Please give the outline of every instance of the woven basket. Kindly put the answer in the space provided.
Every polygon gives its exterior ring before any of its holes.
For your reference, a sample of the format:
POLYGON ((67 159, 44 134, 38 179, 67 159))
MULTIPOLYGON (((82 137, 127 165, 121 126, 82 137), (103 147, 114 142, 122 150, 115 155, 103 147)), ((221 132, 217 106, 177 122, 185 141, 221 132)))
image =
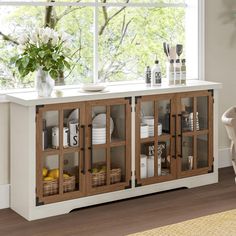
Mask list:
MULTIPOLYGON (((43 195, 46 196, 54 195, 59 193, 59 183, 58 179, 54 179, 56 180, 43 181, 43 195)), ((75 189, 75 176, 69 176, 71 177, 64 178, 63 183, 63 192, 67 192, 74 191, 75 189)))
POLYGON ((110 183, 112 184, 116 183, 121 182, 121 169, 119 168, 115 168, 117 169, 112 169, 110 172, 110 183))
MULTIPOLYGON (((101 186, 106 184, 106 177, 107 175, 105 171, 101 171, 97 173, 92 173, 92 187, 96 187, 101 186)), ((110 183, 112 184, 117 183, 121 181, 121 169, 119 168, 115 168, 117 169, 112 169, 110 172, 110 183)))

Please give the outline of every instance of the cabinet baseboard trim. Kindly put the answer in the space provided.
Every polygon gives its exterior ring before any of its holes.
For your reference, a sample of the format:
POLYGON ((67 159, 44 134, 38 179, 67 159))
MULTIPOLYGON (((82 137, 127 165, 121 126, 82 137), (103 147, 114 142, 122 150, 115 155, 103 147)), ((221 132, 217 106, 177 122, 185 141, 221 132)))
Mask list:
POLYGON ((219 149, 219 160, 218 158, 219 164, 219 168, 223 168, 232 166, 232 160, 231 162, 232 158, 231 160, 230 148, 221 148, 223 149, 219 149))
POLYGON ((10 185, 8 184, 4 185, 0 185, 0 209, 9 208, 10 205, 9 204, 10 200, 9 202, 10 196, 10 185))

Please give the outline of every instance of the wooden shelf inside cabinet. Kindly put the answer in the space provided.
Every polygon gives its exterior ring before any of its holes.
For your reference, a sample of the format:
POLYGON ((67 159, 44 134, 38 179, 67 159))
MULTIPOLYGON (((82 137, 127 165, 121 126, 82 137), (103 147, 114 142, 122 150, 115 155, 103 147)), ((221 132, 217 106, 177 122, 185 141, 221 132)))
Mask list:
MULTIPOLYGON (((169 134, 163 134, 159 136, 158 137, 158 141, 165 141, 171 138, 171 135, 169 134)), ((148 143, 156 141, 155 140, 155 138, 154 137, 150 137, 148 138, 140 139, 140 143, 148 143)))
POLYGON ((81 150, 81 148, 79 147, 67 147, 69 148, 64 148, 63 151, 64 153, 68 153, 77 152, 81 150))
POLYGON ((159 136, 158 137, 158 141, 166 141, 170 139, 171 137, 171 135, 169 134, 163 133, 165 134, 163 134, 159 136))
POLYGON ((126 145, 126 141, 125 140, 121 140, 118 139, 114 140, 113 140, 109 143, 111 144, 95 144, 94 143, 93 148, 97 149, 100 148, 107 148, 108 146, 111 147, 115 147, 124 146, 126 145))
POLYGON ((59 155, 60 154, 60 150, 58 149, 50 148, 48 148, 42 151, 42 153, 46 155, 59 155))
POLYGON ((183 134, 185 136, 202 135, 204 135, 209 133, 209 130, 207 129, 205 130, 191 131, 184 131, 183 134))
POLYGON ((148 143, 156 141, 155 140, 155 138, 153 137, 148 137, 150 138, 146 138, 140 139, 140 143, 148 143))
POLYGON ((126 145, 126 141, 125 140, 117 139, 112 139, 110 145, 111 147, 115 147, 122 146, 126 145))

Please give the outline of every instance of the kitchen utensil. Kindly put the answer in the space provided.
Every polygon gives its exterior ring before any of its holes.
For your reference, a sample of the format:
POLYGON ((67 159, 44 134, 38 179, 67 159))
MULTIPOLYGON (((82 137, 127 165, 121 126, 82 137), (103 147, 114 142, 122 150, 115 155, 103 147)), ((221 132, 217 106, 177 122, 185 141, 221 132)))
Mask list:
POLYGON ((169 44, 166 44, 166 48, 168 56, 169 61, 170 59, 170 48, 169 44))
POLYGON ((163 45, 164 52, 167 58, 168 61, 169 59, 169 55, 168 51, 167 44, 168 43, 164 42, 163 45))
POLYGON ((183 45, 181 44, 177 44, 176 47, 176 54, 178 55, 178 59, 180 59, 180 56, 183 52, 183 45))
POLYGON ((175 62, 176 58, 176 47, 174 46, 173 45, 170 49, 170 59, 173 59, 175 62))

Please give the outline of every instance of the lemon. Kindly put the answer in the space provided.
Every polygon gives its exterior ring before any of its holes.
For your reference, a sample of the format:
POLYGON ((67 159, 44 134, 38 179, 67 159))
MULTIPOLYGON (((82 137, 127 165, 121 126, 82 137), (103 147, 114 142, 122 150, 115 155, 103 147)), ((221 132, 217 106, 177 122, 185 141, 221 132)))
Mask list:
POLYGON ((43 177, 46 177, 48 172, 47 168, 44 167, 43 170, 43 177))
POLYGON ((59 169, 53 169, 49 171, 48 176, 49 177, 51 177, 55 179, 59 178, 59 169))
POLYGON ((93 168, 92 171, 92 173, 98 173, 98 169, 97 168, 93 168))
POLYGON ((63 178, 68 178, 71 177, 67 174, 63 174, 63 178))
POLYGON ((51 177, 44 177, 44 181, 49 181, 54 179, 51 177))
POLYGON ((99 171, 103 171, 106 172, 107 169, 106 166, 102 166, 101 170, 99 171))

